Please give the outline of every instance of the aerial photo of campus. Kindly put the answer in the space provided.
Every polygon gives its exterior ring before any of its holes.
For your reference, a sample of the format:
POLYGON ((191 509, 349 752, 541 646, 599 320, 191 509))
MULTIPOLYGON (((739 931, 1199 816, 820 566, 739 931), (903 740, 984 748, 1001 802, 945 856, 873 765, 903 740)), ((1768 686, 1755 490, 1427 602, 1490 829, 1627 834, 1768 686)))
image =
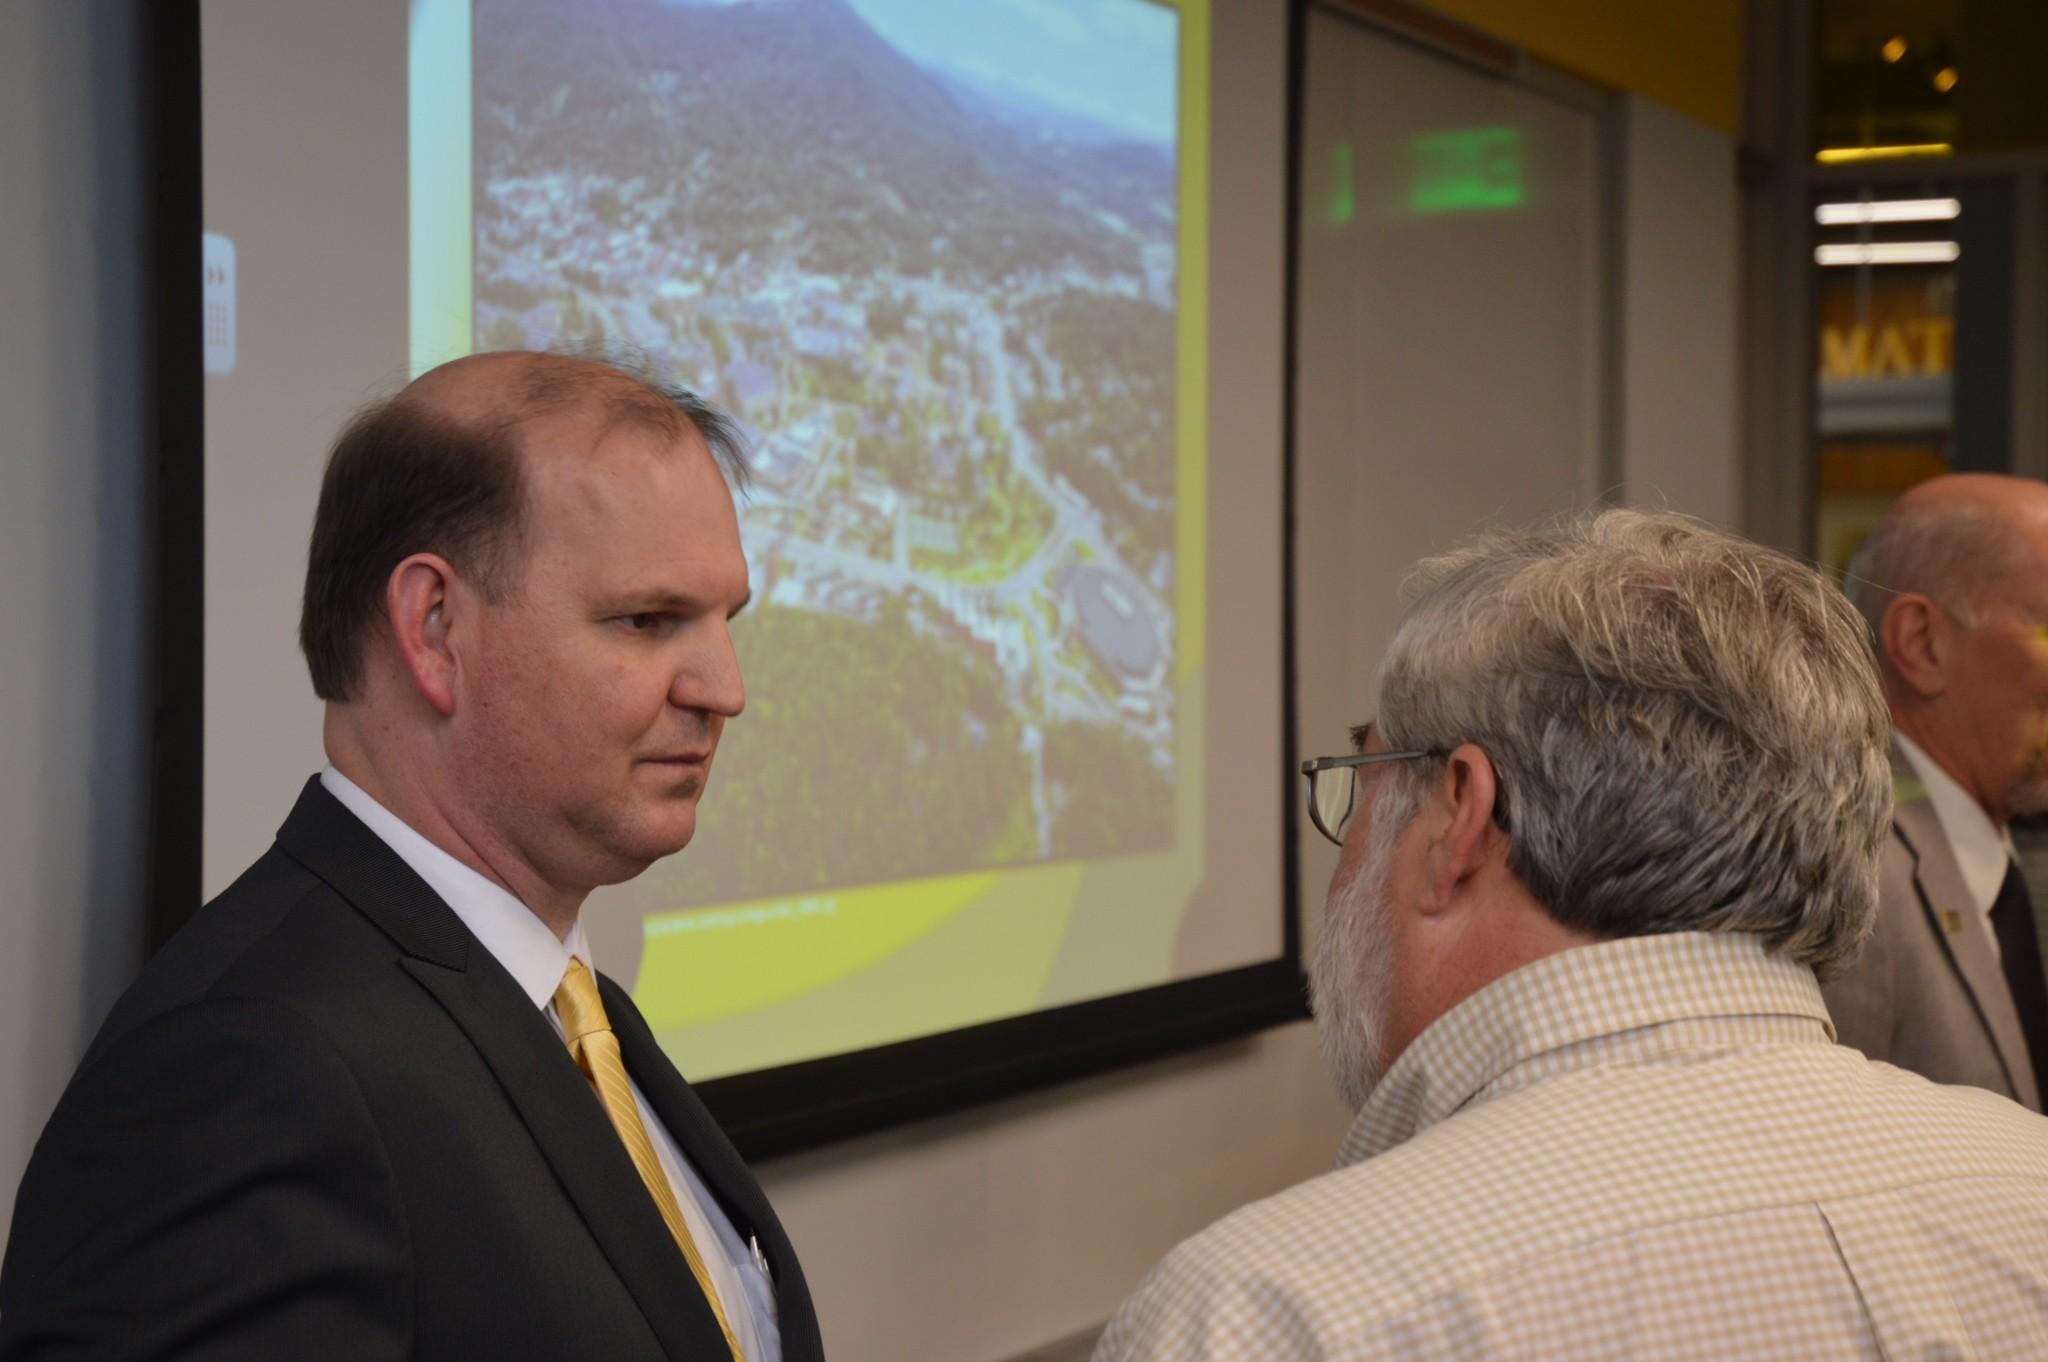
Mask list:
POLYGON ((1176 568, 1177 12, 1148 0, 673 0, 477 0, 474 10, 475 328, 479 347, 618 341, 738 416, 754 439, 754 480, 740 511, 756 602, 733 626, 750 702, 726 732, 691 851, 657 868, 647 889, 667 906, 706 904, 1057 859, 1159 850, 1173 843, 1177 770, 1176 568))

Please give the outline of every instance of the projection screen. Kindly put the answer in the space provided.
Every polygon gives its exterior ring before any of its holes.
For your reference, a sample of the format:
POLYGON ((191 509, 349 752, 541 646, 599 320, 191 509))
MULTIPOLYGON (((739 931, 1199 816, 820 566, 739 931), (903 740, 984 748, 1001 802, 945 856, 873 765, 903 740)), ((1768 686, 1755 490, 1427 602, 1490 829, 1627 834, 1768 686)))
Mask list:
POLYGON ((755 603, 733 624, 749 705, 727 728, 690 847, 584 907, 598 966, 628 986, 667 1050, 755 1151, 792 1146, 1301 1014, 1286 844, 1282 534, 1286 7, 1191 0, 387 0, 357 5, 200 0, 205 286, 203 488, 201 895, 210 898, 263 850, 300 784, 321 766, 320 713, 293 643, 307 532, 326 446, 347 414, 434 364, 480 349, 601 347, 734 413, 752 438, 754 479, 739 508, 755 603))

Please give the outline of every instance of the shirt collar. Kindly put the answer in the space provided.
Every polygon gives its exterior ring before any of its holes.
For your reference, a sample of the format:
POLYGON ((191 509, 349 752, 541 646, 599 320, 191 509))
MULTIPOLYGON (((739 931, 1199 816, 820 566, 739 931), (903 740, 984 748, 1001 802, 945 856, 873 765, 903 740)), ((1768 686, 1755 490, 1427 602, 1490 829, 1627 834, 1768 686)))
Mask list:
POLYGON ((1678 933, 1628 938, 1569 949, 1523 966, 1479 990, 1437 1019, 1402 1053, 1363 1106, 1340 1151, 1339 1166, 1360 1162, 1401 1144, 1470 1103, 1511 1085, 1500 1082, 1519 1069, 1529 1081, 1616 1060, 1616 1040, 1626 1033, 1639 1053, 1652 1057, 1659 1049, 1654 1028, 1699 1019, 1716 1019, 1716 1036, 1738 1043, 1768 1039, 1831 1043, 1835 1033, 1811 968, 1767 952, 1758 937, 1739 933, 1678 933))
POLYGON ((565 943, 514 895, 435 845, 330 765, 319 774, 322 786, 392 849, 452 910, 485 949, 502 965, 538 1009, 548 1006, 573 955, 595 972, 580 919, 565 943))
POLYGON ((1975 907, 1981 914, 1990 912, 2015 856, 2008 834, 1997 827, 1974 798, 1920 747, 1902 733, 1893 733, 1914 774, 1925 789, 1975 907))

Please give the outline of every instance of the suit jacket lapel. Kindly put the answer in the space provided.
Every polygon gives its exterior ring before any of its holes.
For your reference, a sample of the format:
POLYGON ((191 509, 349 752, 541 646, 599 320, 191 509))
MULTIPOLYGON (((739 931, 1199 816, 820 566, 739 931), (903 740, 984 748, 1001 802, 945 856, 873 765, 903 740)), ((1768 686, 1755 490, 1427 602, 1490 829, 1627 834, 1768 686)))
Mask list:
POLYGON ((2021 1025, 1987 927, 1971 898, 1931 800, 1923 798, 1898 803, 1892 828, 1915 858, 1915 887, 1930 926, 1967 991, 1990 1038, 2013 1092, 2032 1106, 2039 1103, 2021 1025))
POLYGON ((495 958, 481 948, 449 907, 393 851, 327 793, 311 781, 278 837, 279 845, 376 923, 406 954, 400 963, 439 1003, 488 1064, 610 1264, 639 1306, 664 1350, 673 1358, 694 1357, 723 1344, 716 1320, 594 1094, 545 1019, 495 958))
POLYGON ((611 980, 600 975, 600 991, 627 1069, 694 1169, 718 1199, 743 1236, 753 1233, 769 1263, 775 1286, 779 1328, 784 1362, 818 1362, 824 1355, 814 1308, 795 1252, 759 1184, 703 1104, 663 1052, 630 997, 611 980))

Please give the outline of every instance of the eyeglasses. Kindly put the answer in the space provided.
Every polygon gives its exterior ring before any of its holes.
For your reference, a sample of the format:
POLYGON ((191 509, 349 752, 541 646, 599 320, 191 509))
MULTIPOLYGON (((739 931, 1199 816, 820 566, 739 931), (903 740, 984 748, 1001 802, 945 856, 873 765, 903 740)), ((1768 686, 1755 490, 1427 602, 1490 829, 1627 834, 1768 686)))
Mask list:
POLYGON ((1425 749, 1322 757, 1303 761, 1300 769, 1308 783, 1308 806, 1311 822, 1319 832, 1334 844, 1342 845, 1344 829, 1354 809, 1358 768, 1385 762, 1450 755, 1446 749, 1425 749))

